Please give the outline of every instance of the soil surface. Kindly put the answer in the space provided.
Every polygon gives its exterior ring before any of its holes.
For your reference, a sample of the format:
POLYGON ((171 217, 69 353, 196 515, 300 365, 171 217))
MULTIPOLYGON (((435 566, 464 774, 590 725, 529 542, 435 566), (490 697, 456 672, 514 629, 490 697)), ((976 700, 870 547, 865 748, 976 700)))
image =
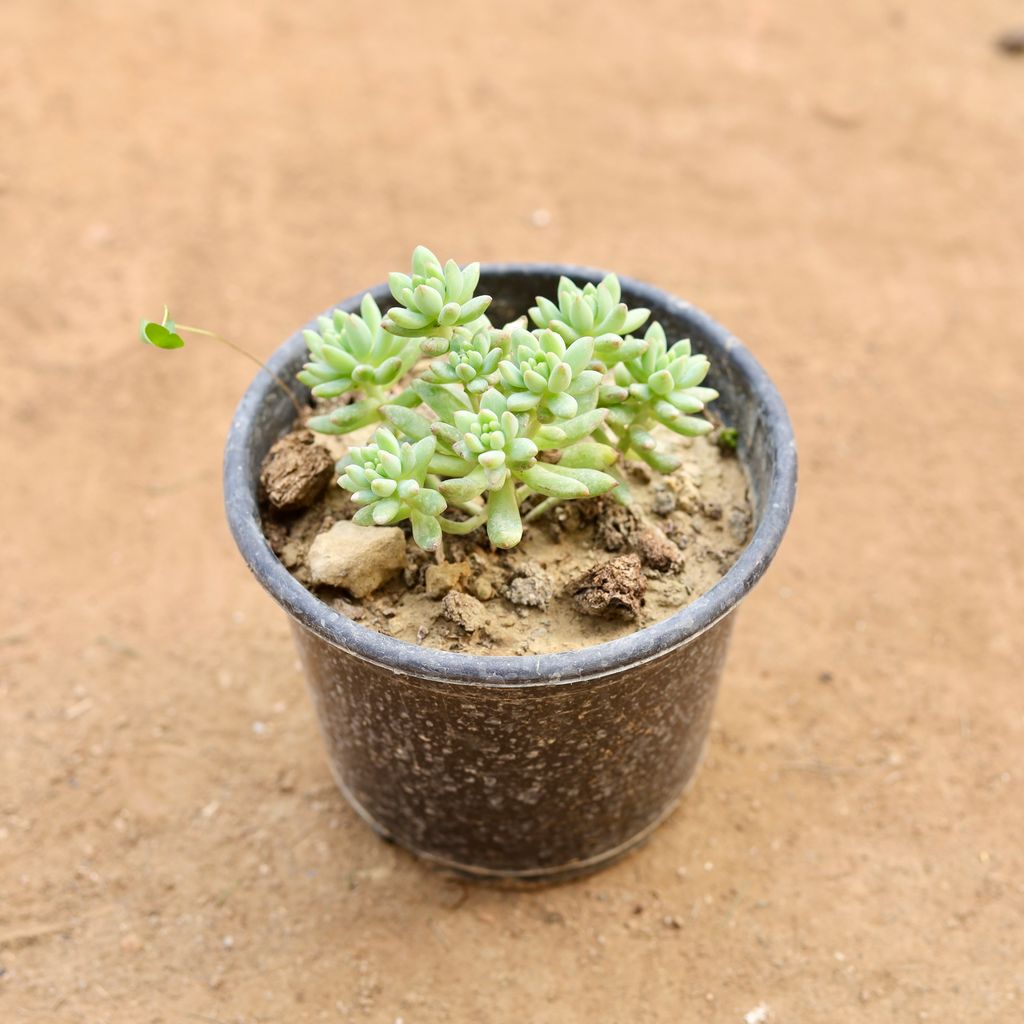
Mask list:
POLYGON ((1023 25, 1017 0, 608 4, 423 5, 144 0, 15 0, 0 5, 0 415, 0 1019, 6 1024, 594 1024, 833 1024, 1018 1021, 1024 1001, 1024 580, 1024 458, 1019 427, 1024 398, 1024 60, 997 41, 1023 25), (284 616, 253 580, 231 544, 220 504, 221 443, 253 366, 197 337, 170 354, 137 343, 138 317, 161 315, 217 329, 265 357, 306 318, 382 279, 419 241, 457 259, 559 259, 603 266, 658 284, 706 308, 751 346, 786 396, 801 449, 801 485, 794 521, 777 560, 740 612, 704 769, 681 808, 641 850, 606 872, 562 888, 517 894, 450 882, 374 838, 333 787, 284 616))
MULTIPOLYGON (((314 437, 308 430, 293 431, 276 443, 266 457, 262 471, 264 528, 273 549, 289 570, 331 607, 377 631, 411 643, 465 653, 512 655, 554 653, 608 641, 665 619, 711 588, 729 569, 750 537, 753 516, 747 479, 738 457, 717 444, 717 433, 704 438, 682 438, 660 427, 656 433, 660 448, 683 459, 678 471, 663 477, 632 461, 621 466, 634 500, 627 508, 608 496, 563 503, 526 526, 522 542, 513 551, 493 551, 482 528, 465 537, 445 536, 443 564, 417 547, 404 523, 405 564, 392 562, 392 550, 377 528, 346 527, 337 540, 339 557, 347 562, 340 575, 318 574, 315 562, 335 524, 355 511, 346 493, 319 473, 328 448, 334 456, 342 449, 338 438, 314 437), (315 487, 304 486, 305 508, 295 511, 296 481, 320 481, 315 487), (381 584, 364 594, 367 579, 381 584)), ((538 499, 524 503, 524 515, 538 499)), ((404 535, 392 527, 396 541, 404 535)))

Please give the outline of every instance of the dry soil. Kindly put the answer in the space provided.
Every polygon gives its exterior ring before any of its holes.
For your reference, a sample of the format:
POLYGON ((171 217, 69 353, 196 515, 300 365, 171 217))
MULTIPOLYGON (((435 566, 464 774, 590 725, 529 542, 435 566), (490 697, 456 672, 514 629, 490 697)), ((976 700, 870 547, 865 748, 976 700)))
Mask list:
POLYGON ((0 352, 3 486, 0 490, 0 1018, 5 1022, 488 1024, 1017 1021, 1024 1003, 1024 708, 1021 691, 1024 338, 1024 61, 993 44, 1023 16, 1013 0, 571 4, 387 4, 125 0, 9 0, 0 7, 0 352), (565 888, 520 894, 452 884, 373 838, 334 791, 283 617, 243 568, 222 520, 219 478, 220 444, 252 367, 200 339, 170 355, 140 346, 135 323, 168 301, 181 321, 213 326, 264 355, 307 317, 382 277, 420 241, 459 259, 555 259, 607 266, 665 287, 709 309, 752 346, 789 400, 802 453, 802 485, 791 533, 775 565, 741 612, 705 770, 681 809, 642 850, 607 872, 565 888))
MULTIPOLYGON (((721 448, 712 437, 684 438, 658 427, 659 450, 676 453, 683 461, 672 475, 655 474, 636 459, 624 464, 633 501, 627 509, 608 495, 591 501, 562 503, 526 525, 521 543, 509 552, 493 550, 482 528, 464 537, 446 536, 443 563, 419 548, 406 528, 404 571, 375 571, 380 556, 362 546, 365 567, 352 571, 362 588, 368 575, 384 583, 371 593, 353 595, 335 586, 315 586, 309 555, 315 540, 356 508, 331 472, 308 490, 307 507, 278 509, 263 501, 264 527, 273 550, 293 575, 332 607, 380 633, 429 647, 488 655, 550 654, 609 641, 668 618, 712 587, 728 571, 748 541, 753 516, 747 476, 737 455, 721 448), (643 563, 627 576, 625 592, 616 585, 592 588, 593 574, 611 572, 610 584, 623 582, 607 562, 635 552, 643 563), (450 603, 443 599, 452 590, 463 595, 450 603), (580 588, 592 596, 581 603, 580 588)), ((324 451, 347 452, 349 445, 366 443, 298 431, 288 435, 271 449, 260 473, 264 491, 275 492, 276 472, 287 482, 303 459, 312 461, 303 478, 315 481, 324 451)), ((343 550, 361 549, 347 536, 343 550)), ((403 533, 395 532, 400 551, 403 533)))

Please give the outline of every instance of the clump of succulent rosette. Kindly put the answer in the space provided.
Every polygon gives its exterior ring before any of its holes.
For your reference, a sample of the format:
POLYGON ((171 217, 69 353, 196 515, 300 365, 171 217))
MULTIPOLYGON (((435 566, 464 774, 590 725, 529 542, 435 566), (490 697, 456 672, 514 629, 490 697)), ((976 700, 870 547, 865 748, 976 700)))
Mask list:
POLYGON ((649 322, 650 310, 625 306, 616 276, 579 286, 563 276, 554 301, 540 296, 526 319, 496 327, 486 316, 492 297, 476 294, 480 265, 443 264, 425 247, 416 248, 410 274, 392 273, 389 286, 397 304, 382 315, 370 296, 364 298, 359 315, 336 312, 306 334, 310 359, 299 376, 317 398, 341 400, 335 408, 308 421, 312 429, 340 435, 380 422, 371 443, 352 448, 339 464, 339 481, 359 507, 354 519, 362 525, 388 525, 410 520, 415 541, 426 550, 436 549, 445 533, 464 534, 483 526, 496 548, 517 546, 526 523, 557 503, 611 492, 622 501, 630 500, 618 463, 627 458, 639 458, 659 473, 672 472, 680 460, 660 448, 652 431, 657 425, 688 437, 708 433, 713 425, 699 414, 718 393, 703 385, 710 363, 683 339, 670 345, 661 324, 649 322))

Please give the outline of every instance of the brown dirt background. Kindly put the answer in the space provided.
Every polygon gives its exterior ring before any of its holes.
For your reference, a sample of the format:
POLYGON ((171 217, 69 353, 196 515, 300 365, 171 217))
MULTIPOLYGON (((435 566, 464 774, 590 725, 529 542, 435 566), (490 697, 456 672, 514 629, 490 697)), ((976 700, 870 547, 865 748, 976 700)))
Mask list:
POLYGON ((762 1004, 778 1022, 1016 1021, 1024 1003, 1024 703, 1021 698, 1024 189, 1024 59, 997 54, 991 40, 1022 14, 1011 0, 516 5, 16 0, 0 7, 0 335, 3 339, 0 660, 0 1018, 5 1022, 629 1022, 736 1022, 762 1004), (264 355, 309 315, 386 274, 420 241, 461 259, 559 259, 612 267, 692 298, 746 339, 787 396, 803 455, 799 507, 779 560, 742 612, 705 770, 681 811, 635 856, 584 883, 524 895, 455 885, 375 840, 334 791, 282 615, 247 574, 222 522, 220 445, 251 366, 200 341, 167 356, 135 342, 136 319, 169 301, 182 321, 214 326, 264 355))

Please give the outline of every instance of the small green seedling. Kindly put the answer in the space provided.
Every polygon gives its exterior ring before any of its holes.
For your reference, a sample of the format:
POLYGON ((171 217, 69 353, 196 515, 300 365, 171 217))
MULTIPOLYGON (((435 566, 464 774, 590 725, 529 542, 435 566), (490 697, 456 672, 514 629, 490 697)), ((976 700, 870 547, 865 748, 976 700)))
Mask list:
POLYGON ((168 350, 183 348, 185 343, 179 332, 185 332, 210 338, 224 345, 248 359, 270 376, 289 398, 298 415, 302 416, 304 411, 294 391, 260 360, 247 350, 215 333, 205 329, 186 325, 176 324, 169 316, 168 308, 165 304, 162 319, 158 322, 143 319, 140 324, 140 340, 159 349, 168 350))
POLYGON ((177 332, 176 324, 169 318, 168 307, 164 306, 163 319, 159 322, 142 320, 140 327, 140 337, 142 341, 158 348, 167 350, 180 348, 184 347, 184 341, 177 332))
MULTIPOLYGON (((329 406, 307 422, 310 429, 339 436, 376 425, 371 443, 352 448, 338 464, 339 481, 359 507, 353 519, 363 525, 392 525, 410 519, 415 542, 426 551, 437 550, 445 533, 465 534, 484 525, 492 545, 506 549, 518 545, 525 525, 559 502, 609 493, 625 504, 631 500, 619 463, 635 457, 663 475, 679 467, 679 457, 659 447, 652 430, 659 426, 684 436, 706 435, 713 427, 701 414, 718 392, 702 385, 711 365, 684 340, 671 344, 648 309, 626 307, 615 275, 581 287, 562 277, 554 300, 539 296, 528 317, 497 327, 486 316, 492 297, 475 294, 480 274, 479 264, 442 263, 422 245, 413 253, 411 274, 391 273, 389 287, 397 304, 383 313, 369 294, 363 298, 358 314, 336 310, 304 334, 310 357, 297 378, 329 406), (533 496, 542 497, 523 515, 522 504, 533 496)), ((161 322, 143 321, 141 335, 146 343, 165 349, 182 348, 181 330, 211 336, 252 357, 217 334, 173 323, 165 311, 161 322)), ((736 432, 726 428, 719 432, 719 444, 735 448, 736 432)))
POLYGON ((737 451, 739 438, 738 431, 734 428, 724 427, 719 430, 716 440, 716 443, 722 451, 733 452, 737 451))

